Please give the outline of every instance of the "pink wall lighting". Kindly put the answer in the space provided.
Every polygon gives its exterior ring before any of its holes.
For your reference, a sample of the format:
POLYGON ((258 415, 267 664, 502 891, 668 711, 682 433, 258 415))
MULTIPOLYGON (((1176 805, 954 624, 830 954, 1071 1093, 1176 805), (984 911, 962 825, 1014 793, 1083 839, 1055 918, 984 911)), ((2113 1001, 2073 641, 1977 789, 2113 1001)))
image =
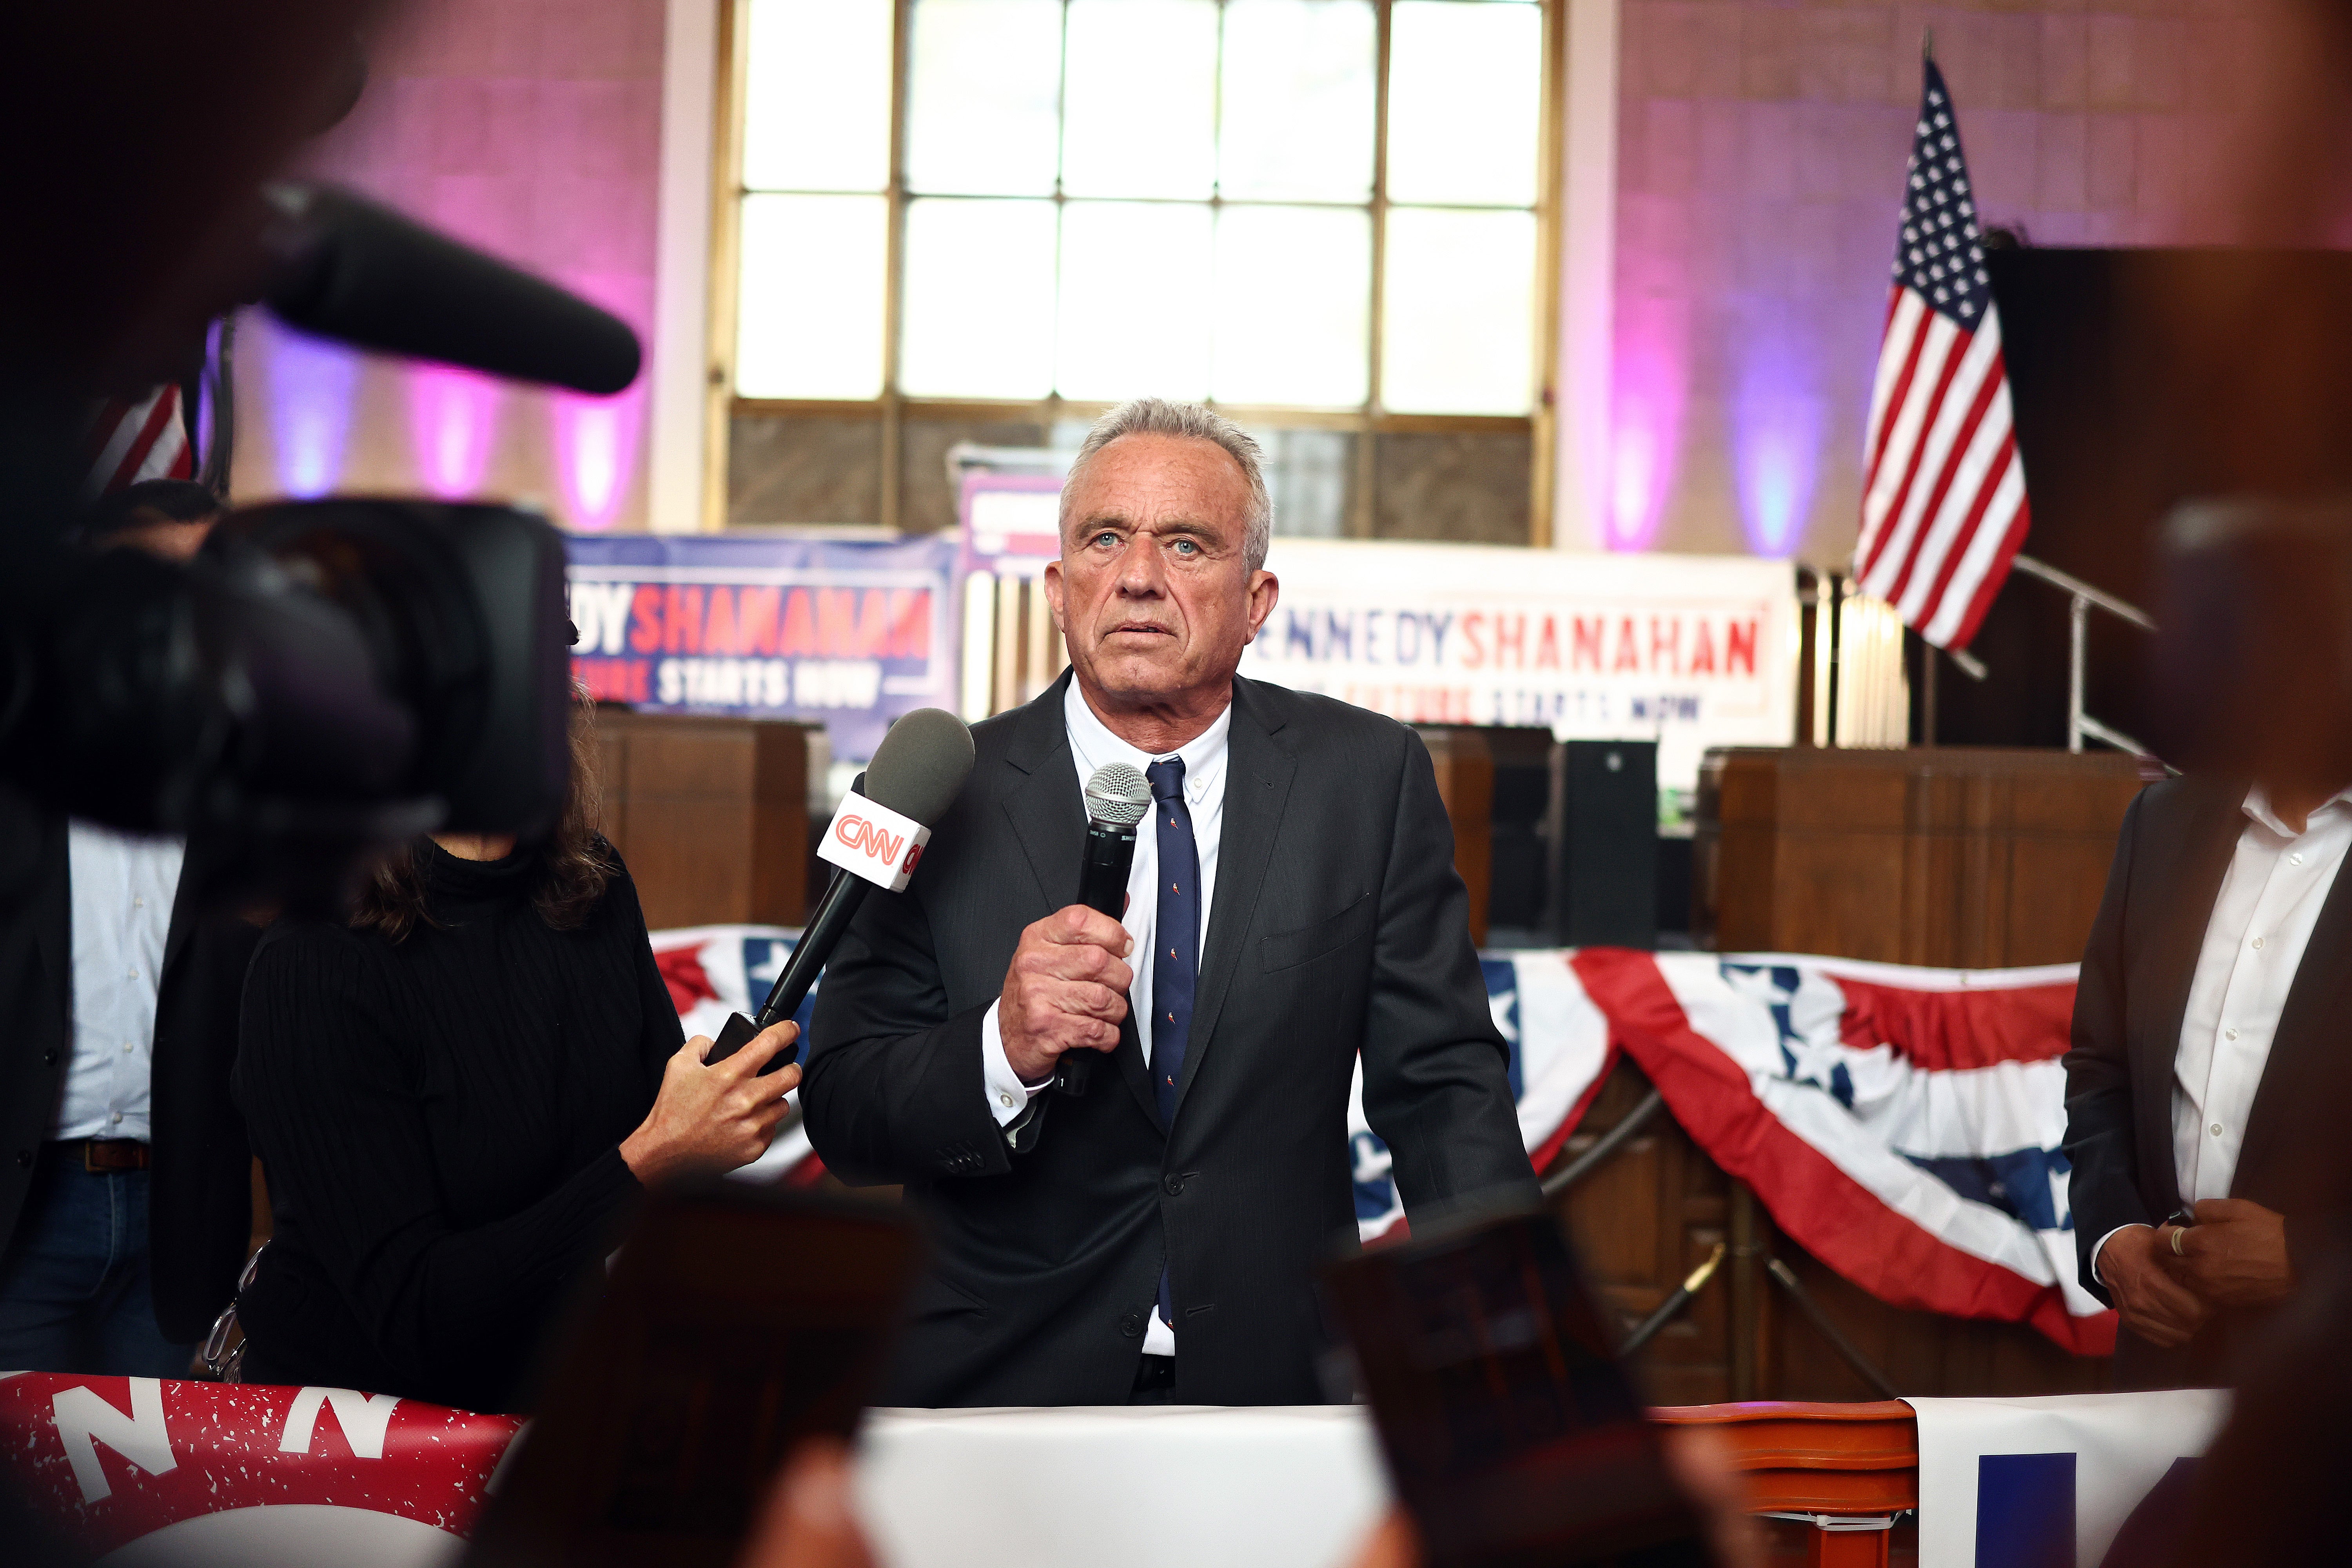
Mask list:
POLYGON ((1621 313, 1613 414, 1607 545, 1614 551, 1640 551, 1654 546, 1675 476, 1685 403, 1685 333, 1680 331, 1680 312, 1670 304, 1645 301, 1621 313))
POLYGON ((488 465, 501 397, 497 383, 471 373, 444 366, 417 366, 409 373, 412 430, 418 472, 431 493, 444 500, 467 499, 478 493, 488 465))
POLYGON ((610 527, 629 490, 644 423, 642 384, 606 399, 563 395, 553 401, 561 476, 572 527, 597 531, 610 527))

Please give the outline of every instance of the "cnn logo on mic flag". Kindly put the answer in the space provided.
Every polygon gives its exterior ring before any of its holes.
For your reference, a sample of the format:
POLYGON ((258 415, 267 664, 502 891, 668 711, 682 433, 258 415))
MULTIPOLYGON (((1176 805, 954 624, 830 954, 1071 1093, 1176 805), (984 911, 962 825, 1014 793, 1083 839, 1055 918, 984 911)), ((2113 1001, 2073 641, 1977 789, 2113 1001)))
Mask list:
POLYGON ((845 795, 828 826, 818 851, 820 858, 894 893, 905 889, 932 834, 930 829, 887 807, 854 792, 845 795))

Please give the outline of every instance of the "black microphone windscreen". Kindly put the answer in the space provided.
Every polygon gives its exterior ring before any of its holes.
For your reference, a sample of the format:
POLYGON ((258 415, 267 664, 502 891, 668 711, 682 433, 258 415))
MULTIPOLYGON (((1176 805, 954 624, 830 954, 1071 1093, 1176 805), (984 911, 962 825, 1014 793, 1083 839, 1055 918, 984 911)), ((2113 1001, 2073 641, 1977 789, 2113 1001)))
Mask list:
POLYGON ((881 742, 866 771, 866 796, 925 826, 933 826, 955 798, 973 768, 975 751, 969 728, 956 716, 938 708, 914 710, 896 720, 881 742))
POLYGON ((270 186, 267 194, 284 223, 270 243, 282 256, 286 270, 264 297, 278 317, 306 331, 386 353, 463 365, 489 374, 600 395, 620 392, 636 379, 642 351, 635 332, 618 318, 548 282, 425 227, 379 205, 338 190, 289 184, 270 186))

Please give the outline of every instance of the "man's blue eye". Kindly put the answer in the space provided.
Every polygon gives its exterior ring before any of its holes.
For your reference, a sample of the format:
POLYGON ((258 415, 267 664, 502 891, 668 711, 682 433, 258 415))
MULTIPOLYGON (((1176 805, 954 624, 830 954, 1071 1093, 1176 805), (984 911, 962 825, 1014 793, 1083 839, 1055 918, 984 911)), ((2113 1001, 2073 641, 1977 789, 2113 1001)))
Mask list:
POLYGON ((1117 534, 1107 531, 1097 535, 1094 542, 1097 545, 1113 544, 1117 543, 1117 534))
POLYGON ((1198 546, 1194 542, 1188 540, 1181 540, 1175 542, 1175 548, 1180 553, 1188 554, 1198 553, 1198 546))

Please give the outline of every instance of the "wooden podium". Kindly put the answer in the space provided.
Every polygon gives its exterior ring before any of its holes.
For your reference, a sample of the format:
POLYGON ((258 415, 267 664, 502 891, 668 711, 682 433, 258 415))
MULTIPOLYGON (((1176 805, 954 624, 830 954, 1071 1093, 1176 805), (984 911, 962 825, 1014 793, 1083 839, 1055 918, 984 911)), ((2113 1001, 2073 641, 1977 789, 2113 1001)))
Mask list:
POLYGON ((1748 1509, 1772 1523, 1775 1547, 1786 1541, 1792 1526, 1799 1532, 1808 1568, 1887 1568, 1898 1531, 1916 1552, 1916 1523, 1899 1517, 1918 1508, 1917 1419, 1909 1405, 1898 1400, 1853 1404, 1759 1402, 1653 1409, 1652 1418, 1665 1425, 1709 1426, 1723 1440, 1748 1488, 1748 1509))
POLYGON ((2143 783, 2137 760, 2122 753, 1959 747, 1877 751, 1797 747, 1716 749, 1702 763, 1695 847, 1694 937, 1713 951, 1794 952, 1922 965, 1980 968, 2077 962, 2099 902, 2124 811, 2143 783))

